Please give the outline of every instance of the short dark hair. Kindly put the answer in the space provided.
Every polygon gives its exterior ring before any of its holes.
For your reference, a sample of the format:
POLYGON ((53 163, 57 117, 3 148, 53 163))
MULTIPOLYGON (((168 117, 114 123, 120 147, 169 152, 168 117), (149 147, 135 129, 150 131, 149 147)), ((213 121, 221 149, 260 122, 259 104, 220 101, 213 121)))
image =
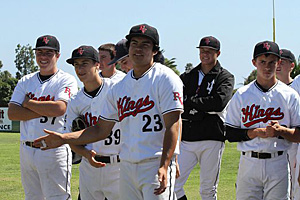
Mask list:
POLYGON ((108 43, 106 44, 101 45, 98 49, 98 51, 106 51, 110 53, 110 56, 112 60, 115 56, 115 44, 109 43, 108 43))

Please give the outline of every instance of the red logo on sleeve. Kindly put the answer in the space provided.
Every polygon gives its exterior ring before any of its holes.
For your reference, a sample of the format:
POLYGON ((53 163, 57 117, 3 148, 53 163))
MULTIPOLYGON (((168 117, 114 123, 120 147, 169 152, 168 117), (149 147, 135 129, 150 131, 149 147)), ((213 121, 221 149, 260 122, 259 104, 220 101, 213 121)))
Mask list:
POLYGON ((65 93, 68 93, 69 98, 72 96, 71 91, 72 90, 68 87, 65 88, 65 93))
POLYGON ((182 98, 183 97, 181 97, 179 92, 173 92, 173 96, 174 98, 173 99, 174 101, 179 100, 181 104, 182 105, 183 105, 182 98))

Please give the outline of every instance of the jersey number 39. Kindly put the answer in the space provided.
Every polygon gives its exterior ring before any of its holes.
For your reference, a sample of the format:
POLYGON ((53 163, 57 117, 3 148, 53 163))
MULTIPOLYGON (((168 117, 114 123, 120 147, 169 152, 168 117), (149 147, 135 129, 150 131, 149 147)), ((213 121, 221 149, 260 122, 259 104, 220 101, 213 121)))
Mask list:
POLYGON ((120 131, 121 133, 120 129, 116 129, 118 130, 115 130, 115 132, 111 131, 110 135, 106 138, 104 144, 107 145, 111 145, 114 141, 115 146, 116 145, 120 144, 120 131))

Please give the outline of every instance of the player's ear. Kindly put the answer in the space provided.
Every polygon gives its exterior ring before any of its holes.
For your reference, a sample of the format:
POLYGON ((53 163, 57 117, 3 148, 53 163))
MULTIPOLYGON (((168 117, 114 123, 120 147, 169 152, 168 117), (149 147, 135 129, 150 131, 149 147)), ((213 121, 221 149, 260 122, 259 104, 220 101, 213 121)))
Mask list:
POLYGON ((96 70, 98 70, 99 72, 100 68, 100 63, 99 62, 95 62, 96 70))
POLYGON ((61 54, 58 52, 56 54, 57 60, 59 58, 61 54))
POLYGON ((295 63, 293 61, 291 64, 291 71, 294 69, 295 65, 295 63))
POLYGON ((220 49, 218 52, 217 50, 217 58, 221 53, 220 49))
POLYGON ((252 63, 256 68, 256 59, 252 59, 252 63))

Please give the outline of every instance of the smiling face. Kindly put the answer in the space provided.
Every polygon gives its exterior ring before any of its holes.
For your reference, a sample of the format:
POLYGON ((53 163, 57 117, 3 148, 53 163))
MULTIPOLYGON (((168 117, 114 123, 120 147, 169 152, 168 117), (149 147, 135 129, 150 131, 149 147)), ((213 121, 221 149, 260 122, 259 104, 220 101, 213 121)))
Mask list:
POLYGON ((290 61, 286 59, 281 59, 281 61, 276 70, 276 75, 279 80, 281 80, 285 77, 289 77, 294 67, 294 63, 293 63, 290 61))
POLYGON ((134 67, 139 68, 148 68, 152 66, 153 62, 153 56, 158 52, 154 51, 153 50, 153 44, 152 40, 146 37, 136 36, 137 37, 132 37, 129 48, 129 56, 132 62, 134 67))
POLYGON ((130 60, 129 56, 126 56, 126 57, 122 59, 119 61, 118 62, 118 63, 123 71, 127 73, 128 71, 132 69, 133 65, 131 60, 130 60))
POLYGON ((276 69, 279 64, 280 64, 280 60, 276 55, 270 54, 267 57, 264 53, 264 55, 259 56, 252 60, 253 65, 257 68, 257 80, 260 85, 264 86, 265 89, 269 89, 270 87, 276 83, 276 78, 275 73, 276 75, 276 69))
POLYGON ((57 70, 57 66, 56 64, 60 55, 59 53, 53 50, 47 49, 37 49, 35 53, 36 57, 36 61, 39 67, 40 67, 40 71, 41 75, 49 75, 54 74, 57 70))
POLYGON ((97 76, 99 76, 98 73, 98 71, 99 63, 96 62, 90 59, 83 58, 79 58, 74 60, 74 65, 76 74, 80 80, 85 85, 90 82, 94 82, 97 76))
POLYGON ((212 67, 216 65, 218 56, 220 55, 220 51, 218 51, 214 49, 207 47, 200 47, 200 54, 199 54, 202 65, 203 66, 207 66, 212 67))

